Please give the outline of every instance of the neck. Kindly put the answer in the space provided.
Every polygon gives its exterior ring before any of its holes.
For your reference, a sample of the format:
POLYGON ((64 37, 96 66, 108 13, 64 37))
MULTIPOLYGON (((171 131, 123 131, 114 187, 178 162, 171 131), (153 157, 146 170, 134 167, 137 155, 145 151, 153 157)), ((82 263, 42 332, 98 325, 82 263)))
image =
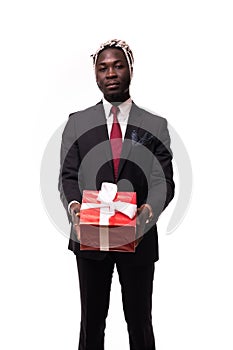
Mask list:
POLYGON ((130 95, 128 91, 127 93, 123 94, 118 94, 104 95, 104 97, 106 100, 112 104, 116 105, 120 104, 124 102, 130 98, 130 95))

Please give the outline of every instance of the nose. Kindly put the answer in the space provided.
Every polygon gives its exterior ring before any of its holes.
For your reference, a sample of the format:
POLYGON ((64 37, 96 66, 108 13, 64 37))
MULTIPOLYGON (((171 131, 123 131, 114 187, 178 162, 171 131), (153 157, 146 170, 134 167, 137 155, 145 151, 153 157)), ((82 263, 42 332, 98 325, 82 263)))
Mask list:
POLYGON ((107 70, 106 78, 107 76, 107 78, 111 78, 117 76, 116 69, 115 71, 114 67, 109 67, 107 70))

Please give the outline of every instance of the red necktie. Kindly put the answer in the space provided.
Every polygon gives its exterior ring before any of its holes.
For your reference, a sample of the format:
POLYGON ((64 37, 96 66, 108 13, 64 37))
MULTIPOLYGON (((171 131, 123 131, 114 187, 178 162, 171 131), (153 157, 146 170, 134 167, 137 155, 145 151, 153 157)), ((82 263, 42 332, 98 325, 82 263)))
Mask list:
POLYGON ((119 164, 121 151, 122 149, 122 134, 121 130, 120 125, 117 118, 117 113, 119 112, 119 108, 115 106, 112 106, 111 108, 111 112, 113 115, 113 122, 110 137, 111 149, 112 147, 113 162, 115 178, 116 181, 117 179, 118 170, 119 164))

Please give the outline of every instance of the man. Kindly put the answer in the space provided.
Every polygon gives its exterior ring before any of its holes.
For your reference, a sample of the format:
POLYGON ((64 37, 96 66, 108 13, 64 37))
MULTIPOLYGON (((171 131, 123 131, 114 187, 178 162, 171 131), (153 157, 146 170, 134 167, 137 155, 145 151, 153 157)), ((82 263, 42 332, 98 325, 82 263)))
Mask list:
POLYGON ((81 324, 79 346, 79 350, 104 350, 104 339, 105 323, 108 311, 111 282, 114 267, 116 264, 122 291, 122 297, 124 313, 128 329, 130 346, 130 350, 151 350, 155 349, 151 312, 152 306, 152 289, 154 274, 154 262, 158 260, 158 242, 156 224, 159 216, 174 196, 174 187, 170 141, 166 120, 150 113, 140 108, 131 100, 129 88, 133 71, 133 54, 129 47, 123 40, 111 40, 101 45, 93 57, 97 85, 103 94, 103 100, 95 106, 71 115, 63 132, 61 150, 61 166, 59 182, 59 190, 70 221, 72 224, 69 247, 76 255, 79 277, 81 301, 81 324), (137 229, 136 248, 135 252, 80 251, 79 213, 83 190, 100 190, 102 182, 116 183, 119 191, 134 191, 137 195, 137 229))

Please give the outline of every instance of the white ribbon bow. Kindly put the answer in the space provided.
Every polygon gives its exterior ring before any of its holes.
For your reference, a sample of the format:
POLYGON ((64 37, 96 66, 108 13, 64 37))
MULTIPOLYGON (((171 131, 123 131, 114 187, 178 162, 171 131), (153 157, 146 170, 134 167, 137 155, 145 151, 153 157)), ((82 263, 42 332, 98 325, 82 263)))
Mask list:
POLYGON ((97 198, 101 203, 82 203, 81 210, 93 208, 100 208, 100 216, 99 225, 109 225, 109 218, 115 215, 116 210, 127 216, 132 220, 135 215, 137 210, 137 206, 138 205, 120 201, 113 201, 116 196, 117 192, 117 185, 112 183, 103 182, 97 198))

